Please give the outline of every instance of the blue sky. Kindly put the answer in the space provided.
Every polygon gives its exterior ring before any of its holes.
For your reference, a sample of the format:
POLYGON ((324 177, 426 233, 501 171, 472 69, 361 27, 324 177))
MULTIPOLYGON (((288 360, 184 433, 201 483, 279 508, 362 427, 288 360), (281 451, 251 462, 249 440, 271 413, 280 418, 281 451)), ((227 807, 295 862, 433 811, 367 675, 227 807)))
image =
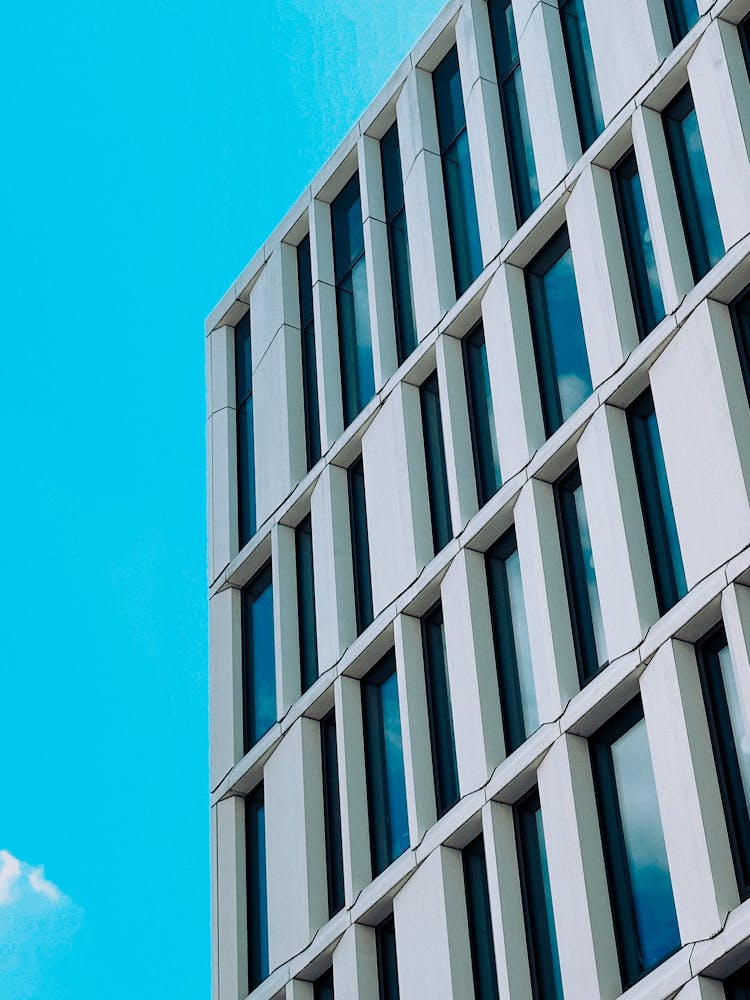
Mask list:
POLYGON ((0 122, 5 142, 0 162, 0 273, 3 484, 0 494, 0 644, 2 803, 0 810, 0 995, 6 1000, 102 1000, 209 997, 209 984, 203 318, 442 6, 441 0, 227 0, 214 4, 190 0, 71 0, 66 4, 5 4, 0 17, 0 122))

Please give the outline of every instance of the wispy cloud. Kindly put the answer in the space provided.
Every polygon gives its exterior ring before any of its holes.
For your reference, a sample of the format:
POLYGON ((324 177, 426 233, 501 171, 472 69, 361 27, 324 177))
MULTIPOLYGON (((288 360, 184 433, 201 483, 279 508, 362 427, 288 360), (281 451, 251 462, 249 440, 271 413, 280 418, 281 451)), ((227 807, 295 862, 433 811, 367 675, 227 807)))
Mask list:
POLYGON ((0 907, 12 905, 22 899, 25 894, 31 893, 45 898, 52 904, 56 906, 63 902, 64 896, 59 887, 45 877, 43 866, 34 867, 20 860, 6 850, 0 850, 0 907))
POLYGON ((22 871, 21 863, 11 854, 5 850, 0 850, 0 906, 5 905, 13 901, 14 895, 14 889, 21 877, 22 871))

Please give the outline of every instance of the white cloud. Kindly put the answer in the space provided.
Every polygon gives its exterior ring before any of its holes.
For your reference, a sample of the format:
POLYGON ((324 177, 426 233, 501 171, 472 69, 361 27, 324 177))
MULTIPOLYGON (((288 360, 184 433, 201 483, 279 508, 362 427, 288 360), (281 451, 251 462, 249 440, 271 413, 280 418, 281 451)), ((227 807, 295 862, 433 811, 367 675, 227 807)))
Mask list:
POLYGON ((54 883, 45 878, 43 866, 33 867, 18 859, 6 850, 0 850, 0 906, 7 906, 19 900, 26 891, 47 899, 51 904, 58 905, 64 898, 63 893, 54 883))
POLYGON ((28 874, 28 881, 31 887, 37 894, 45 896, 52 902, 56 904, 60 902, 62 895, 61 891, 55 884, 44 877, 44 870, 43 865, 30 870, 28 874))
POLYGON ((0 906, 6 905, 14 900, 14 888, 21 877, 21 863, 11 854, 5 850, 0 850, 0 906))

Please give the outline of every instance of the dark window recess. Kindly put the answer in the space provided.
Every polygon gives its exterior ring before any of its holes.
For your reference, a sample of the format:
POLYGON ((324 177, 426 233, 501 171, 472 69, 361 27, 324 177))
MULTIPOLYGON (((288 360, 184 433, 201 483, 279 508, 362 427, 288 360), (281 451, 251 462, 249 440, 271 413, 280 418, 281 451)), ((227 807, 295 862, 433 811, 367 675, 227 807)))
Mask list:
POLYGON ((437 814, 439 818, 459 800, 459 788, 449 681, 447 667, 442 607, 438 604, 421 621, 428 715, 437 814))
POLYGON ((374 378, 361 199, 358 175, 356 173, 331 204, 340 359, 344 420, 346 426, 353 420, 374 395, 374 378))
POLYGON ((379 984, 379 1000, 400 1000, 395 929, 392 916, 376 928, 376 941, 379 984))
POLYGON ((314 318, 311 261, 310 239, 306 236, 298 246, 297 254, 302 353, 302 365, 307 468, 311 469, 321 457, 321 447, 314 318))
POLYGON ((485 558, 493 635, 506 749, 508 755, 519 747, 538 726, 538 714, 518 553, 515 532, 512 528, 487 552, 485 558))
POLYGON ((746 66, 750 77, 750 14, 743 19, 739 26, 739 34, 744 56, 746 66))
POLYGON ((276 721, 276 691, 272 571, 269 563, 242 591, 242 641, 244 749, 247 753, 276 721))
POLYGON ((583 0, 561 0, 560 9, 564 42, 569 70, 582 149, 586 149, 600 135, 604 128, 604 123, 584 5, 583 0))
POLYGON ((726 1000, 750 1000, 750 964, 745 964, 724 982, 724 988, 726 996, 726 1000))
POLYGON ((370 844, 373 877, 377 876, 409 847, 409 838, 404 770, 395 655, 391 650, 361 681, 370 844))
POLYGON ((335 712, 331 711, 321 721, 321 743, 325 840, 327 871, 328 909, 330 918, 343 908, 345 900, 339 782, 335 712))
POLYGON ((501 488, 502 480, 490 384, 485 337, 483 328, 480 323, 462 342, 469 417, 478 499, 481 507, 501 488))
POLYGON ((541 807, 538 792, 534 790, 514 807, 515 826, 530 973, 534 1000, 563 1000, 557 940, 552 901, 541 807))
POLYGON ((629 987, 680 948, 680 940, 646 729, 640 697, 623 709, 589 741, 609 890, 624 990, 629 987))
POLYGON ((316 980, 313 985, 313 996, 314 1000, 334 1000, 334 981, 332 968, 316 980))
POLYGON ((443 549, 453 537, 441 415, 441 411, 437 373, 433 372, 420 386, 420 397, 422 422, 433 545, 436 554, 443 549))
POLYGON ((259 785, 245 798, 246 866, 249 991, 253 991, 268 975, 268 928, 264 798, 263 786, 259 785))
POLYGON ((252 378, 252 361, 250 315, 248 311, 235 327, 235 362, 238 480, 239 543, 241 548, 250 540, 256 529, 256 508, 252 378))
POLYGON ((546 433, 549 437, 593 393, 574 269, 567 228, 563 227, 525 269, 525 277, 536 361, 546 433))
POLYGON ((395 122, 383 137, 380 144, 391 277, 398 363, 402 363, 417 346, 417 339, 414 315, 413 293, 399 141, 398 126, 395 122))
POLYGON ((357 634, 359 635, 373 620, 373 610, 368 531, 363 461, 360 456, 348 470, 348 485, 355 607, 357 634))
POLYGON ((497 75, 498 79, 506 143, 510 168, 512 192, 517 222, 519 226, 529 217, 540 202, 539 190, 522 74, 519 56, 515 23, 511 0, 489 0, 488 6, 497 75))
POLYGON ((497 973, 491 917, 486 863, 483 839, 481 834, 462 851, 463 866, 472 967, 475 995, 482 1000, 499 1000, 497 973))
POLYGON ((687 593, 687 587, 664 458, 652 395, 649 388, 628 409, 628 419, 633 457, 657 598, 660 614, 664 614, 687 593))
POLYGON ((663 113, 669 155, 694 281, 698 281, 724 256, 724 246, 697 118, 690 88, 686 86, 668 106, 663 113))
POLYGON ((733 323, 741 369, 749 403, 750 401, 750 288, 746 288, 740 296, 730 305, 730 312, 733 323))
POLYGON ((433 81, 439 139, 454 276, 457 296, 461 296, 482 270, 482 257, 472 171, 457 50, 454 46, 433 72, 433 81))
POLYGON ((665 5, 672 41, 675 46, 686 36, 689 31, 697 22, 700 16, 696 0, 665 0, 665 5))
POLYGON ((318 676, 317 634, 315 610, 315 590, 311 515, 309 514, 299 523, 295 534, 299 645, 301 680, 301 689, 303 693, 314 683, 318 676))

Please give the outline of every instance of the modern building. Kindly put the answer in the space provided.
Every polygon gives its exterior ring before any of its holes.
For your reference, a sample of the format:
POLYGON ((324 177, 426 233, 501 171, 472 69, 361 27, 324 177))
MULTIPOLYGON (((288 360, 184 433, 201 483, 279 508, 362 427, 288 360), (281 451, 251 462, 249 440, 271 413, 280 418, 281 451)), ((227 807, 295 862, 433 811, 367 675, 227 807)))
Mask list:
POLYGON ((222 1000, 464 1000, 738 1000, 750 991, 750 0, 452 0, 207 320, 214 997, 222 1000))

